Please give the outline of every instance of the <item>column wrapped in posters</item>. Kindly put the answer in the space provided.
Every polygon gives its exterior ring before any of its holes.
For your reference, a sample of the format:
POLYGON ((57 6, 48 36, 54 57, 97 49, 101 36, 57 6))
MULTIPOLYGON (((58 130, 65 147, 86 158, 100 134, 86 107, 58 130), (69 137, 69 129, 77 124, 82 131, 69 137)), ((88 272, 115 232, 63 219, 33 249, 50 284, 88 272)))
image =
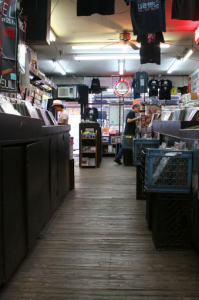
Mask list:
POLYGON ((7 92, 17 92, 17 69, 16 65, 17 49, 17 12, 16 10, 17 0, 0 0, 0 21, 1 27, 0 34, 1 32, 0 41, 0 81, 0 91, 7 92))

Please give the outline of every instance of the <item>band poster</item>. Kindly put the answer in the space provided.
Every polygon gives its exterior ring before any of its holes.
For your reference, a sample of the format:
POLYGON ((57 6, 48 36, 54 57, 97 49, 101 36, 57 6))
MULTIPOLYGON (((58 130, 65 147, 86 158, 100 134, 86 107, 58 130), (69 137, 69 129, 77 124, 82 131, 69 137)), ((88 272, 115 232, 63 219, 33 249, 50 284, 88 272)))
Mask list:
POLYGON ((16 63, 17 57, 17 6, 17 0, 0 0, 0 22, 1 26, 0 35, 0 92, 17 92, 17 67, 16 63))

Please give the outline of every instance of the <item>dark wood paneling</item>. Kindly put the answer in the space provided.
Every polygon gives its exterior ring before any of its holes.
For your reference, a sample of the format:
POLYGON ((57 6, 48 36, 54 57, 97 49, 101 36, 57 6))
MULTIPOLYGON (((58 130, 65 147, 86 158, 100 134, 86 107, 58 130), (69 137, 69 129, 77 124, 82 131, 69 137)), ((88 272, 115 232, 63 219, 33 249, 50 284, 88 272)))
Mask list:
POLYGON ((63 134, 59 134, 58 137, 58 195, 59 203, 66 195, 69 189, 69 187, 67 187, 66 180, 66 144, 65 135, 63 134))
POLYGON ((2 112, 0 120, 0 144, 8 144, 12 143, 12 144, 20 142, 24 142, 28 143, 29 141, 34 140, 41 139, 42 133, 42 123, 40 119, 25 117, 8 114, 3 114, 2 112))
POLYGON ((58 139, 57 135, 53 135, 55 136, 51 136, 50 155, 50 173, 51 171, 50 177, 51 195, 51 213, 53 213, 57 207, 58 203, 58 139))
POLYGON ((26 173, 27 187, 27 197, 26 201, 27 217, 28 244, 29 251, 33 246, 39 234, 43 228, 43 220, 42 222, 43 217, 42 196, 41 192, 42 190, 42 180, 41 176, 42 158, 42 142, 31 144, 26 146, 26 155, 27 163, 26 165, 27 169, 26 173))
POLYGON ((42 219, 42 226, 44 226, 48 222, 51 215, 51 181, 50 162, 50 141, 51 141, 50 137, 44 137, 42 140, 42 149, 41 176, 42 185, 41 194, 41 204, 43 216, 42 219))
POLYGON ((15 147, 11 148, 3 148, 3 225, 4 239, 5 277, 6 282, 10 278, 13 273, 26 254, 27 248, 26 232, 25 211, 25 151, 24 147, 15 147))
POLYGON ((3 282, 3 209, 3 205, 2 184, 3 180, 2 175, 2 147, 0 147, 0 286, 3 282))

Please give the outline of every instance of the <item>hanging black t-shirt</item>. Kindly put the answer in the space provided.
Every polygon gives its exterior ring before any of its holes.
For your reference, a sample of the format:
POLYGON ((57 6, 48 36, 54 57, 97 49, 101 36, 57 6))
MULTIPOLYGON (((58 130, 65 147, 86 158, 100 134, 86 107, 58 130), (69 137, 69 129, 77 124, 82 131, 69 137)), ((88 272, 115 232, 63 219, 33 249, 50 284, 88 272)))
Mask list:
POLYGON ((97 13, 101 15, 109 15, 114 14, 115 0, 77 0, 77 16, 89 16, 93 14, 97 13))
POLYGON ((154 79, 152 81, 151 79, 148 83, 149 91, 149 97, 158 96, 158 89, 159 81, 154 79))
POLYGON ((125 135, 135 135, 135 132, 136 126, 135 122, 127 123, 128 118, 129 119, 133 119, 136 118, 135 113, 134 111, 130 111, 127 115, 126 119, 126 123, 125 132, 124 131, 125 135))
POLYGON ((172 9, 172 19, 186 20, 199 21, 199 1, 197 0, 173 0, 172 9))
POLYGON ((134 35, 138 35, 150 33, 161 32, 165 32, 166 30, 165 13, 165 0, 152 0, 154 1, 148 0, 124 0, 127 4, 128 5, 130 1, 131 3, 131 16, 134 34, 134 35))
POLYGON ((140 93, 137 93, 136 84, 136 80, 133 80, 132 85, 134 92, 134 99, 139 98, 140 98, 140 93))
POLYGON ((161 60, 160 51, 160 43, 155 42, 151 43, 146 42, 142 42, 141 44, 140 53, 140 63, 142 64, 151 63, 155 63, 159 65, 160 65, 161 60))
POLYGON ((159 83, 159 90, 160 88, 159 95, 159 100, 171 100, 171 96, 172 82, 169 80, 160 80, 159 83))

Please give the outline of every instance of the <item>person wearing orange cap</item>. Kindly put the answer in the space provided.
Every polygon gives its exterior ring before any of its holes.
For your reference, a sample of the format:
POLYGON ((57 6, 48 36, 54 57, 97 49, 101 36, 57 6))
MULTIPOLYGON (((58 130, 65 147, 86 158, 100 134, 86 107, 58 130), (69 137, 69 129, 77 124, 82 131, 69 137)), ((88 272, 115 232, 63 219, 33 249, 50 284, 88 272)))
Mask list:
MULTIPOLYGON (((136 117, 135 114, 138 113, 139 113, 141 106, 139 103, 134 103, 132 107, 132 110, 127 114, 126 121, 125 131, 124 134, 127 135, 133 136, 135 137, 136 124, 135 123, 136 120, 140 119, 141 116, 136 117)), ((120 165, 122 164, 120 160, 122 156, 124 153, 124 149, 121 147, 114 161, 115 162, 120 165)))

